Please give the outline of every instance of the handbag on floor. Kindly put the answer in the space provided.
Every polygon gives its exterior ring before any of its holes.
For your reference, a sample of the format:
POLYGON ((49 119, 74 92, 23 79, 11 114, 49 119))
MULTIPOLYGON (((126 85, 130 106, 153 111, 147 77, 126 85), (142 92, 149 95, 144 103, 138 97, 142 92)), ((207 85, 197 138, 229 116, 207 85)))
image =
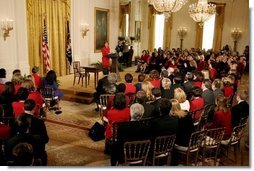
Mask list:
POLYGON ((105 131, 105 127, 98 122, 96 122, 90 129, 88 134, 90 138, 94 141, 99 141, 105 138, 105 134, 104 136, 105 131))

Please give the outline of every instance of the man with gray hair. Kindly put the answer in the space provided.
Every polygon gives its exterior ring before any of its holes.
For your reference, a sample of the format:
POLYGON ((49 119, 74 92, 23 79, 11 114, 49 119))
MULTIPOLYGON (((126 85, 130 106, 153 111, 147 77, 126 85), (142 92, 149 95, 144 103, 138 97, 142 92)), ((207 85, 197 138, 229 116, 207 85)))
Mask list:
POLYGON ((144 108, 141 104, 137 103, 135 103, 131 105, 130 108, 131 121, 139 121, 142 117, 144 113, 144 108))

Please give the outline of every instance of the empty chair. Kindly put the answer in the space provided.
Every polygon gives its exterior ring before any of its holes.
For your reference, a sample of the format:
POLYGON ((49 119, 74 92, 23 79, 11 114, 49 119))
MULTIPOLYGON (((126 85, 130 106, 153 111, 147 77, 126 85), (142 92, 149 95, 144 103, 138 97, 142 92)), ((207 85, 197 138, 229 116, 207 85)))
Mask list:
POLYGON ((230 138, 227 140, 222 140, 221 142, 221 146, 224 151, 225 151, 224 155, 228 158, 226 159, 230 159, 229 156, 229 151, 231 148, 231 147, 235 148, 233 149, 234 155, 234 161, 237 161, 237 154, 241 154, 237 152, 240 152, 240 142, 244 132, 244 130, 246 126, 246 124, 242 124, 244 125, 240 125, 233 128, 233 131, 230 138))
POLYGON ((152 165, 154 166, 162 164, 160 163, 159 163, 162 158, 166 159, 166 165, 169 166, 171 162, 171 156, 172 150, 174 146, 176 135, 170 135, 168 136, 162 136, 156 137, 153 149, 152 161, 152 165), (156 162, 157 160, 157 164, 156 162))
POLYGON ((217 158, 221 142, 223 138, 225 130, 224 126, 223 128, 219 128, 211 129, 207 130, 206 137, 203 143, 202 144, 202 162, 203 166, 205 162, 205 159, 214 159, 214 166, 216 166, 217 158))
POLYGON ((124 165, 131 166, 145 166, 148 155, 148 154, 150 147, 151 141, 149 140, 145 140, 141 141, 133 141, 125 142, 124 145, 124 155, 125 161, 124 165))
POLYGON ((198 155, 200 148, 201 145, 204 139, 206 134, 206 130, 201 130, 203 131, 199 131, 192 133, 192 134, 189 141, 189 145, 188 147, 180 146, 176 144, 174 145, 174 149, 177 155, 178 154, 182 156, 185 156, 186 161, 186 165, 190 165, 189 164, 191 157, 194 158, 195 162, 194 164, 197 165, 198 155), (190 155, 194 154, 193 155, 193 156, 190 155))
POLYGON ((73 67, 74 77, 73 86, 75 84, 76 78, 76 77, 80 78, 78 79, 78 83, 79 85, 80 81, 81 78, 82 84, 83 87, 83 80, 86 75, 84 71, 81 70, 80 65, 80 61, 74 61, 73 63, 73 67))

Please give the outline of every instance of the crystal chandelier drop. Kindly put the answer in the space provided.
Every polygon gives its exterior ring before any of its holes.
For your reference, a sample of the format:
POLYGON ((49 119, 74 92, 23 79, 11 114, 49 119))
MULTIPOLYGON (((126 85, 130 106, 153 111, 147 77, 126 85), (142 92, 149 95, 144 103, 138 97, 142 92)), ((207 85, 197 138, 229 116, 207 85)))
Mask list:
POLYGON ((216 13, 216 5, 209 3, 208 5, 207 0, 198 0, 198 3, 191 4, 189 7, 189 12, 190 16, 195 22, 199 23, 200 27, 202 27, 205 21, 209 20, 210 19, 212 15, 216 13))
POLYGON ((172 12, 176 12, 180 10, 182 7, 182 6, 186 4, 188 0, 148 0, 148 3, 154 6, 155 9, 159 12, 164 13, 166 21, 167 21, 169 17, 170 17, 172 12))

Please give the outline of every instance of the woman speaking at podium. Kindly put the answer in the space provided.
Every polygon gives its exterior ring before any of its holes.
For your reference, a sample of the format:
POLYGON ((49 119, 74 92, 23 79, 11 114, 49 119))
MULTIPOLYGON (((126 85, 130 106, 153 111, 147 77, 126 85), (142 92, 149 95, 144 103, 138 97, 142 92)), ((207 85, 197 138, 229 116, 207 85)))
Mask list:
POLYGON ((102 47, 102 67, 104 68, 108 68, 106 69, 110 70, 110 58, 107 57, 107 56, 110 52, 109 43, 107 41, 103 44, 105 45, 102 47))

